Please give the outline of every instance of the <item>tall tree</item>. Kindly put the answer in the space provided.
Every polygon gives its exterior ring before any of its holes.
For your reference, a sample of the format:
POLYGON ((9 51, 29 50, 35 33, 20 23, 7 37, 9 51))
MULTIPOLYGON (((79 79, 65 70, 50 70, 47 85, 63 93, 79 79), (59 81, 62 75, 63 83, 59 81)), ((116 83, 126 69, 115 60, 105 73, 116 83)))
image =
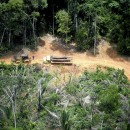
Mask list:
POLYGON ((71 23, 72 25, 71 19, 68 13, 64 10, 59 10, 61 11, 57 12, 56 16, 56 20, 58 24, 58 30, 57 30, 64 38, 65 36, 65 41, 66 43, 70 40, 70 36, 69 38, 68 33, 70 33, 70 29, 71 23))

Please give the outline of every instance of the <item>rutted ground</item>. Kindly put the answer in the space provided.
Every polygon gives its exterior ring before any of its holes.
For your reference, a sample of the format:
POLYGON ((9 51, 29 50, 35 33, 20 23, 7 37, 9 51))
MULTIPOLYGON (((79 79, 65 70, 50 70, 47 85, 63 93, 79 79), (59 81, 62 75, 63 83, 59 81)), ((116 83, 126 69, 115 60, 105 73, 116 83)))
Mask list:
MULTIPOLYGON (((105 41, 101 41, 98 46, 98 54, 95 55, 97 56, 93 56, 93 54, 89 52, 81 53, 77 52, 73 49, 69 50, 64 48, 63 45, 59 44, 57 39, 49 35, 48 35, 44 37, 43 38, 46 44, 43 46, 38 46, 38 50, 34 52, 31 51, 29 55, 30 56, 32 57, 34 55, 35 57, 33 61, 30 63, 43 63, 43 57, 48 56, 46 55, 61 56, 72 56, 73 60, 73 66, 70 66, 60 67, 60 73, 72 72, 77 74, 86 68, 90 70, 92 70, 96 68, 97 66, 106 67, 112 67, 118 69, 124 69, 125 71, 126 76, 130 79, 130 57, 128 58, 127 56, 127 58, 119 56, 116 51, 109 43, 105 41)), ((5 61, 6 63, 10 63, 13 56, 14 55, 10 55, 8 56, 7 56, 0 58, 0 61, 5 61)), ((59 66, 56 66, 48 65, 48 67, 50 70, 59 69, 59 66)))

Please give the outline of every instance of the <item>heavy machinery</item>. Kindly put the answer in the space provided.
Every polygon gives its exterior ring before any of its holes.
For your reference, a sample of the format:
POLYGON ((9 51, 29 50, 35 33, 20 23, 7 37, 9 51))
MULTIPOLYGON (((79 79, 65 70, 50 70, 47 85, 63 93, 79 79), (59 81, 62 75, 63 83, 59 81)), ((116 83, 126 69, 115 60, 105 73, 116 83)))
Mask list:
POLYGON ((17 63, 21 63, 19 62, 26 63, 30 63, 31 62, 31 58, 28 56, 28 52, 24 49, 22 49, 18 54, 14 55, 13 60, 12 58, 12 62, 17 63))

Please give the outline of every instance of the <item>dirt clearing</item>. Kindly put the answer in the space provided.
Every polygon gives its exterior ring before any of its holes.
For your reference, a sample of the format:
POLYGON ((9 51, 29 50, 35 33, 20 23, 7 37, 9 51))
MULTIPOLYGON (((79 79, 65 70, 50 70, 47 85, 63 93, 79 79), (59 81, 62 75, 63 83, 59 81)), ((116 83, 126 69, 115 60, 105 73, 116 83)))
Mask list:
MULTIPOLYGON (((97 69, 96 68, 97 66, 106 67, 112 67, 118 69, 124 69, 126 75, 130 80, 130 58, 120 57, 122 56, 118 55, 116 50, 107 42, 103 40, 100 42, 97 48, 98 48, 98 54, 95 56, 89 52, 81 53, 77 52, 72 48, 73 49, 68 49, 61 44, 60 44, 58 39, 53 37, 49 35, 46 36, 41 39, 43 39, 45 44, 42 46, 38 46, 38 50, 34 52, 32 50, 29 55, 30 57, 34 56, 34 61, 33 59, 31 63, 38 63, 42 64, 43 62, 43 58, 48 55, 57 56, 71 56, 73 59, 73 66, 60 66, 62 67, 56 66, 48 65, 48 69, 51 70, 55 70, 60 69, 60 73, 66 73, 71 72, 77 74, 78 74, 84 70, 86 69, 91 70, 97 69)), ((13 54, 9 54, 9 56, 5 56, 1 58, 0 57, 0 61, 4 61, 9 64, 11 61, 12 56, 13 58, 13 54)))

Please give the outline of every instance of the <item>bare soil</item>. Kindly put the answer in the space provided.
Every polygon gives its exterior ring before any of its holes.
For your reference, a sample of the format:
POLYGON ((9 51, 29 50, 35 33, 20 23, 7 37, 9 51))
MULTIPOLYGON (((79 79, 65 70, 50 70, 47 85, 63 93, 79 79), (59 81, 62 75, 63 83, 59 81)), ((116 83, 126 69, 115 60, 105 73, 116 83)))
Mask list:
MULTIPOLYGON (((130 57, 126 57, 128 58, 119 55, 115 49, 107 42, 103 40, 101 41, 97 47, 97 53, 95 57, 91 51, 82 53, 75 51, 73 48, 69 49, 68 49, 60 43, 58 39, 53 37, 49 35, 46 36, 42 37, 43 41, 44 39, 44 43, 43 47, 42 44, 39 44, 38 49, 37 51, 30 51, 29 55, 30 57, 34 56, 34 60, 31 61, 31 64, 36 63, 44 64, 43 63, 43 58, 48 55, 53 56, 71 56, 73 59, 73 65, 71 66, 56 66, 48 64, 47 67, 50 71, 59 71, 59 73, 70 73, 70 72, 78 75, 79 74, 86 69, 94 71, 92 70, 94 70, 99 66, 103 68, 106 67, 110 67, 118 69, 124 69, 126 75, 130 80, 130 57)), ((1 58, 0 57, 0 61, 3 61, 7 63, 7 64, 11 63, 11 60, 13 56, 13 53, 8 54, 8 55, 1 58)))

